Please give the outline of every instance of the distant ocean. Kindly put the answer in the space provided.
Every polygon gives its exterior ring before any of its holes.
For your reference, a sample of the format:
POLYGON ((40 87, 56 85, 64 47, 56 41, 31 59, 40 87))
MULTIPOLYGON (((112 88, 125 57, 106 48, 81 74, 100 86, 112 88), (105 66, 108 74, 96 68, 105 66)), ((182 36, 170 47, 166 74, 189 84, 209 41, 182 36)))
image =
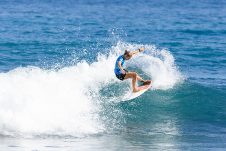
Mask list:
POLYGON ((0 0, 0 151, 46 151, 91 150, 211 150, 226 150, 226 0, 123 0, 4 0, 0 0), (153 80, 153 89, 132 101, 123 101, 123 97, 131 91, 131 81, 127 80, 121 82, 114 75, 114 66, 116 58, 123 53, 125 49, 133 50, 145 46, 145 51, 132 59, 126 62, 126 69, 137 72, 144 78, 153 80))

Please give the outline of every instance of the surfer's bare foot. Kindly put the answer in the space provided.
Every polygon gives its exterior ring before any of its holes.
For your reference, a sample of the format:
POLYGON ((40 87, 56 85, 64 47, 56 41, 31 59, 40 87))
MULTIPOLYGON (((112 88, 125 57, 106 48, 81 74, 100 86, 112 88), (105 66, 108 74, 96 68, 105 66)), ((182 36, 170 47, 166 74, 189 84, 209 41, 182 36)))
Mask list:
POLYGON ((153 81, 149 80, 144 80, 143 83, 143 85, 149 84, 153 81))

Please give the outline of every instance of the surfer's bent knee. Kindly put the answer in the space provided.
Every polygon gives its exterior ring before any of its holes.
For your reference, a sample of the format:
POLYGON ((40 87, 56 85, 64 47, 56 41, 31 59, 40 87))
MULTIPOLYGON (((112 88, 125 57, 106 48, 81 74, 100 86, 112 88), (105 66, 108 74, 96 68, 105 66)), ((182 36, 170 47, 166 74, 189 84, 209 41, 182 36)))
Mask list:
POLYGON ((137 73, 135 72, 131 72, 133 77, 136 78, 137 77, 137 73))

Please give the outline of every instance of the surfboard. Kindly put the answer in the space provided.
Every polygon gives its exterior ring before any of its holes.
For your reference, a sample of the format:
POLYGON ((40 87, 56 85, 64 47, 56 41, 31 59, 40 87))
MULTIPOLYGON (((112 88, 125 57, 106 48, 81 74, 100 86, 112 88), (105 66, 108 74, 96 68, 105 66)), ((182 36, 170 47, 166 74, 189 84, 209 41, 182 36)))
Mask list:
POLYGON ((124 98, 124 101, 132 100, 133 99, 140 96, 141 95, 151 88, 151 81, 150 83, 143 85, 142 85, 138 87, 139 91, 137 92, 133 92, 128 95, 124 98))

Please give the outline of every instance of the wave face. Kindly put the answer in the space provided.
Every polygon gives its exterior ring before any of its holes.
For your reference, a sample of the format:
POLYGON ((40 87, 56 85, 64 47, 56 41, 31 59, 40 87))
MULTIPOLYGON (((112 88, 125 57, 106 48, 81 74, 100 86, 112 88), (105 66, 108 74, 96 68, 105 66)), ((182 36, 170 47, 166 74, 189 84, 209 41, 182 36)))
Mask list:
MULTIPOLYGON (((123 50, 127 49, 132 50, 136 49, 142 45, 119 42, 114 46, 109 49, 107 54, 99 54, 96 61, 89 63, 82 61, 73 66, 63 68, 58 70, 42 69, 38 67, 31 66, 27 67, 20 67, 5 73, 0 73, 0 134, 3 135, 28 137, 33 136, 46 136, 51 135, 81 137, 88 135, 103 133, 121 126, 123 119, 122 114, 124 113, 117 108, 118 103, 122 101, 122 97, 131 91, 130 84, 130 79, 122 82, 115 78, 114 72, 113 72, 115 61, 120 54, 123 54, 123 50), (109 128, 109 123, 112 126, 109 128)), ((153 80, 153 89, 159 90, 172 88, 177 84, 183 81, 183 77, 175 65, 174 58, 170 51, 163 49, 158 49, 152 45, 145 45, 145 52, 126 62, 128 70, 134 70, 146 78, 153 80)))

